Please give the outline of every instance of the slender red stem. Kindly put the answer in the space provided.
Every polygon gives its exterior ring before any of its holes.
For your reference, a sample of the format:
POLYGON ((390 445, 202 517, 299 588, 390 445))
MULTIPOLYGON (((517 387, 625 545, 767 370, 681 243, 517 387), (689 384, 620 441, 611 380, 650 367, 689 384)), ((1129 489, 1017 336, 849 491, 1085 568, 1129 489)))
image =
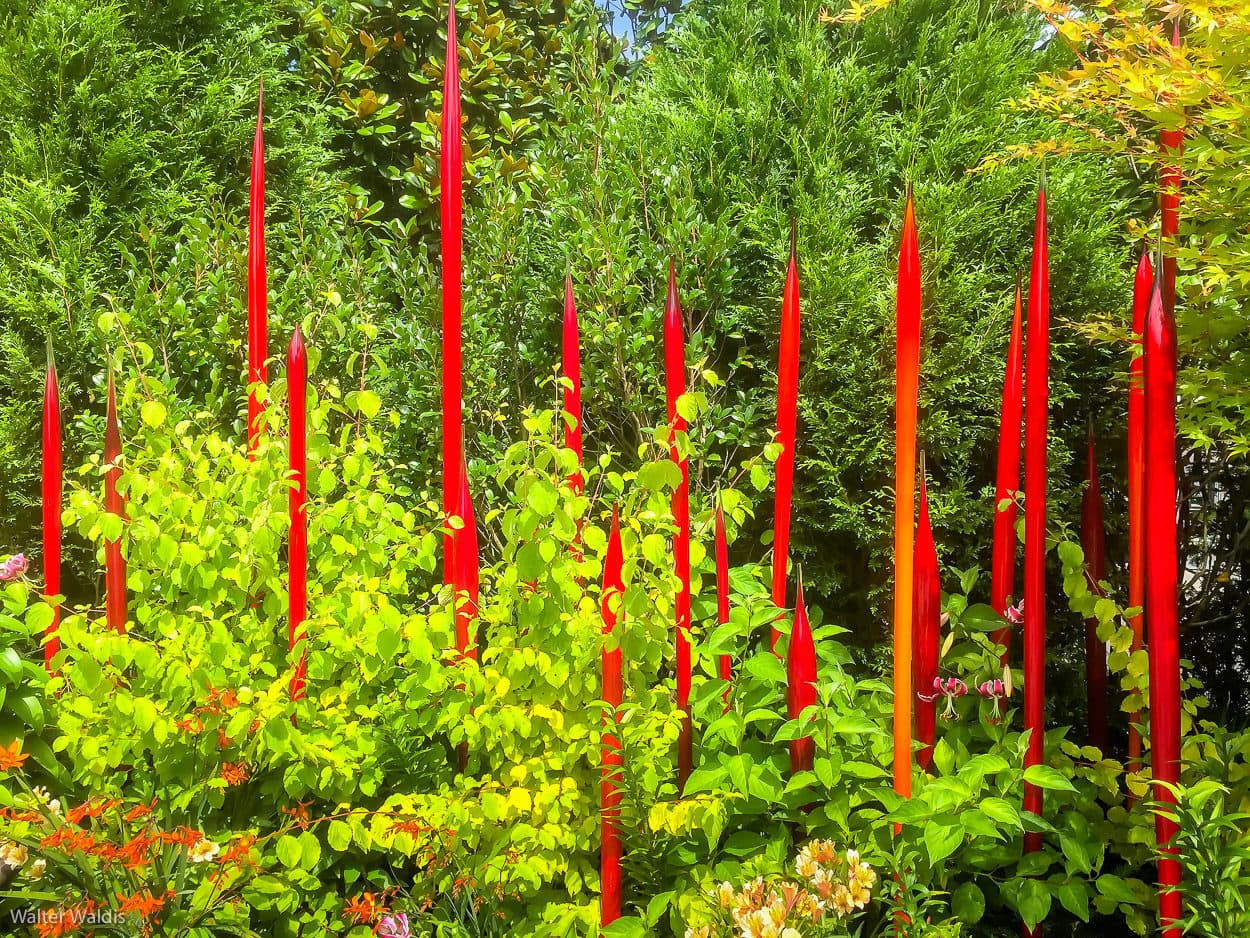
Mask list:
MULTIPOLYGON (((776 464, 776 474, 772 577, 772 601, 780 610, 787 607, 787 582, 788 552, 796 446, 797 408, 800 344, 800 301, 795 240, 792 235, 791 247, 783 293, 778 366, 777 441, 781 447, 776 464)), ((771 632, 770 647, 775 651, 780 632, 774 627, 771 632)))
MULTIPOLYGON (((448 9, 440 147, 440 223, 442 274, 442 446, 444 513, 449 517, 453 514, 460 491, 459 475, 463 453, 462 424, 462 364, 461 311, 462 247, 462 176, 463 172, 461 110, 455 9, 453 0, 448 9)), ((455 532, 448 526, 444 534, 444 583, 452 584, 455 578, 455 532)))
MULTIPOLYGON (((1161 239, 1164 252, 1161 268, 1161 291, 1163 302, 1169 314, 1174 314, 1176 294, 1176 274, 1175 241, 1178 230, 1182 182, 1182 174, 1179 166, 1169 161, 1160 169, 1160 179, 1161 239)), ((1184 151, 1184 129, 1160 131, 1160 144, 1165 156, 1178 160, 1184 151)), ((1173 21, 1172 47, 1180 49, 1179 18, 1173 21)))
MULTIPOLYGON (((722 507, 718 500, 716 513, 715 534, 716 539, 715 552, 717 595, 717 618, 720 625, 728 624, 730 619, 729 570, 728 551, 726 531, 722 507)), ((719 658, 719 677, 727 683, 723 693, 725 713, 730 709, 730 697, 732 682, 732 655, 722 654, 719 658)))
POLYGON ((565 422, 565 446, 576 453, 579 469, 568 478, 575 492, 579 494, 583 491, 584 480, 581 468, 583 460, 581 380, 579 323, 574 298, 571 275, 567 275, 562 330, 562 373, 569 383, 563 387, 563 409, 572 422, 565 422))
MULTIPOLYGON (((307 455, 306 451, 307 419, 306 411, 308 368, 306 349, 297 325, 289 345, 287 362, 288 384, 288 463, 290 483, 288 499, 289 527, 288 557, 289 571, 289 647, 292 652, 304 642, 304 626, 307 616, 307 455)), ((302 649, 290 686, 290 696, 293 701, 305 696, 306 651, 302 649)))
MULTIPOLYGON (((1151 294, 1144 335, 1146 507, 1146 618, 1149 634, 1150 735, 1153 777, 1159 781, 1180 784, 1181 711, 1178 617, 1176 427, 1176 340, 1174 319, 1164 302, 1158 282, 1151 294)), ((1156 840, 1165 857, 1159 861, 1160 922, 1165 938, 1179 938, 1181 866, 1170 843, 1178 828, 1175 822, 1158 813, 1156 817, 1156 840)), ((1172 793, 1160 785, 1153 794, 1159 800, 1170 805, 1176 801, 1172 793)))
MULTIPOLYGON (((1088 439, 1087 466, 1087 484, 1082 503, 1082 543, 1090 589, 1097 596, 1103 596, 1101 583, 1105 578, 1105 535, 1102 500, 1097 468, 1092 427, 1088 439)), ((1098 617, 1086 618, 1086 683, 1089 726, 1089 743, 1105 753, 1107 741, 1107 667, 1106 646, 1097 636, 1098 617)))
POLYGON ((907 798, 911 795, 912 689, 912 626, 916 451, 916 433, 921 323, 921 274, 914 206, 909 186, 899 253, 896 312, 896 411, 894 554, 895 577, 893 666, 894 676, 893 777, 895 791, 907 798))
MULTIPOLYGON (((562 328, 562 373, 569 383, 563 387, 563 398, 565 445, 576 454, 577 468, 568 477, 568 481, 574 492, 580 496, 584 489, 580 343, 579 325, 571 278, 570 273, 566 277, 565 301, 562 328)), ((584 557, 581 536, 582 520, 579 516, 574 542, 569 549, 578 562, 584 557)))
MULTIPOLYGON (((1028 304, 1028 332, 1025 387, 1025 488, 1024 603, 1024 716, 1029 738, 1025 759, 1025 767, 1044 763, 1045 656, 1046 604, 1045 584, 1049 355, 1049 284, 1045 183, 1038 192, 1028 304)), ((1040 816, 1043 806, 1042 789, 1027 782, 1024 787, 1024 809, 1040 816)), ((1025 833, 1024 848, 1027 853, 1041 848, 1041 834, 1025 833)))
MULTIPOLYGON (((1012 598, 1015 570, 1017 505, 1016 500, 1020 479, 1023 378, 1022 316, 1021 285, 1017 278, 1012 326, 1006 361, 999 429, 995 497, 991 589, 991 605, 997 613, 1005 618, 1012 598)), ((1005 667, 1009 664, 1012 636, 1011 627, 1005 627, 993 633, 993 640, 1003 647, 1002 660, 1005 667)))
POLYGON ((457 532, 455 556, 457 564, 455 587, 457 596, 456 605, 456 633, 457 647, 462 657, 477 660, 476 642, 473 632, 477 617, 480 585, 479 543, 477 534, 475 513, 466 466, 462 463, 460 475, 461 488, 457 506, 457 513, 463 522, 463 527, 457 532))
MULTIPOLYGON (((801 577, 797 587, 795 614, 787 653, 787 702, 789 719, 797 719, 807 707, 817 705, 817 672, 814 642, 805 606, 801 577)), ((792 773, 812 769, 814 762, 814 739, 809 735, 790 741, 790 760, 792 773)))
POLYGON ((683 325, 676 284, 674 264, 670 261, 667 296, 664 318, 664 346, 668 420, 673 433, 671 456, 680 468, 681 480, 672 497, 672 512, 676 529, 674 541, 675 571, 679 586, 676 602, 676 675, 677 705, 683 712, 683 724, 679 739, 678 764, 678 784, 683 787, 693 768, 693 734, 689 703, 691 684, 691 650, 689 634, 691 619, 690 535, 688 458, 678 450, 677 435, 686 433, 688 424, 677 408, 679 398, 686 393, 686 370, 683 325))
MULTIPOLYGON (((467 466, 462 460, 459 474, 460 489, 455 512, 464 525, 456 532, 453 556, 455 567, 453 578, 454 598, 454 620, 457 649, 462 659, 478 660, 477 621, 480 583, 480 570, 476 522, 467 466)), ((458 746, 458 765, 462 773, 468 767, 469 743, 465 741, 458 746)))
MULTIPOLYGON (((105 477, 105 511, 125 521, 126 516, 124 501, 118 489, 120 474, 121 440, 117 413, 113 375, 110 368, 108 379, 104 459, 107 466, 105 477)), ((126 566, 120 537, 105 541, 104 550, 105 568, 106 620, 108 627, 120 633, 126 632, 127 605, 126 584, 126 566)))
POLYGON ((263 86, 258 95, 258 110, 254 141, 250 182, 247 298, 248 306, 248 447, 249 457, 254 459, 260 432, 260 422, 265 408, 255 386, 267 383, 267 282, 264 208, 265 192, 264 146, 262 129, 263 111, 263 86))
MULTIPOLYGON (((1146 553, 1146 531, 1144 507, 1145 487, 1145 412, 1144 357, 1141 353, 1141 338, 1144 332, 1146 316, 1155 274, 1148 255, 1144 250, 1137 267, 1134 285, 1132 319, 1134 354, 1131 362, 1128 402, 1128 467, 1129 607, 1141 610, 1145 606, 1146 553)), ((1142 742, 1138 726, 1143 718, 1139 710, 1130 716, 1128 747, 1128 771, 1139 771, 1141 763, 1142 742)), ((1143 646, 1144 615, 1140 612, 1130 619, 1134 652, 1143 646)))
MULTIPOLYGON (((920 511, 915 551, 914 633, 913 682, 916 691, 931 693, 939 668, 941 602, 939 565, 931 524, 926 482, 921 474, 920 511)), ((936 735, 936 700, 926 700, 917 696, 915 707, 916 736, 924 746, 916 756, 918 766, 927 771, 931 764, 936 735)))
MULTIPOLYGON (((605 713, 601 760, 601 925, 607 925, 619 918, 621 913, 622 849, 619 812, 622 757, 620 741, 616 733, 606 731, 611 719, 614 731, 622 720, 618 711, 623 699, 622 658, 619 645, 610 649, 605 642, 602 658, 603 701, 614 710, 610 716, 605 713)), ((611 634, 623 616, 623 549, 619 530, 618 509, 614 506, 605 564, 601 608, 604 635, 611 634)))
POLYGON ((41 495, 43 550, 44 594, 53 603, 53 619, 45 631, 45 666, 51 672, 53 658, 60 649, 58 634, 61 611, 60 602, 50 599, 60 595, 61 577, 62 495, 63 491, 62 450, 58 381, 49 341, 49 349, 45 388, 42 433, 42 487, 41 495))

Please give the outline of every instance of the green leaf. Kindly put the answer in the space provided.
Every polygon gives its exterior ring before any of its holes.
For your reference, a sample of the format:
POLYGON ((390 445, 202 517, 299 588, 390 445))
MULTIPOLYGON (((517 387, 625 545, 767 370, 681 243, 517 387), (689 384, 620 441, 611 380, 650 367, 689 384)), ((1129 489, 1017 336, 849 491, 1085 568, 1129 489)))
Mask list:
POLYGON ((680 467, 670 459, 662 459, 657 461, 644 464, 638 471, 638 483, 648 490, 656 493, 673 490, 681 483, 681 474, 680 467))
POLYGON ((8 647, 0 650, 0 673, 4 674, 10 684, 18 685, 21 680, 23 672, 22 660, 15 648, 8 647))
POLYGON ((958 822, 948 819, 934 819, 925 825, 923 837, 930 864, 936 866, 939 862, 952 854, 962 843, 964 832, 962 827, 958 822))
POLYGON ((1035 765, 1025 769, 1024 780, 1029 783, 1046 790, 1065 791, 1075 792, 1076 790, 1069 778, 1057 769, 1048 765, 1035 765))
POLYGON ((91 657, 81 657, 76 659, 70 673, 70 678, 74 685, 85 693, 90 693, 98 686, 102 678, 102 674, 99 664, 91 657))
POLYGON ((669 909, 674 895, 673 890, 655 895, 648 903, 645 916, 647 924, 654 926, 669 909))
POLYGON ((601 930, 602 938, 645 938, 648 933, 645 924, 642 919, 630 916, 617 919, 609 925, 601 930))
POLYGON ((132 699, 133 711, 133 721, 138 730, 145 732, 151 729, 157 717, 157 709, 152 700, 146 697, 136 697, 132 699))
POLYGON ((1137 904, 1138 898, 1127 882, 1122 878, 1113 874, 1102 874, 1096 881, 1097 888, 1100 894, 1118 903, 1137 904))
POLYGON ((782 684, 787 680, 785 669, 779 659, 770 652, 766 651, 753 656, 746 661, 744 666, 746 671, 756 677, 767 682, 782 684))
POLYGON ((933 763, 943 776, 951 775, 955 767, 955 751, 945 738, 941 738, 936 743, 933 753, 933 763))
POLYGON ((546 517, 553 513, 559 501, 559 495, 557 489, 548 479, 539 477, 533 480, 526 495, 528 506, 540 515, 546 517))
POLYGON ((377 652, 382 659, 393 659, 398 652, 402 642, 402 636, 399 629, 384 627, 379 632, 377 638, 377 652))
POLYGON ((329 822, 326 834, 328 845, 336 852, 346 852, 351 844, 351 828, 346 822, 340 819, 336 819, 329 822))
POLYGON ((297 868, 300 864, 302 856, 302 848, 300 842, 296 837, 289 835, 284 835, 277 841, 275 852, 280 862, 289 869, 297 868))
POLYGON ((1066 909, 1084 922, 1089 922, 1089 886, 1084 880, 1071 880, 1057 886, 1054 890, 1054 894, 1066 909))
POLYGON ((998 823, 1010 826, 1018 830, 1023 830, 1023 825, 1019 811, 1013 804, 1002 798, 996 797, 991 797, 981 800, 979 807, 981 812, 998 823))
POLYGON ((1093 862, 1086 844, 1083 840, 1078 837, 1060 833, 1060 843, 1069 870, 1076 873, 1087 874, 1092 871, 1093 862))
POLYGON ((767 488, 770 482, 770 475, 766 469, 762 465, 756 464, 751 467, 750 474, 750 479, 755 489, 762 492, 767 488))
POLYGON ((42 733, 45 723, 44 712, 39 697, 33 694, 23 694, 9 700, 9 707, 12 712, 35 733, 42 733))
POLYGON ((974 604, 967 607, 959 618, 959 624, 968 630, 986 632, 993 631, 1003 628, 1005 624, 1004 618, 995 611, 991 606, 984 604, 974 604))
POLYGON ((1018 910, 1026 926, 1031 929, 1046 919, 1051 907, 1051 894, 1047 886, 1043 881, 1035 879, 1027 879, 1021 882, 1017 896, 1018 910))
POLYGON ((155 400, 147 400, 141 407, 140 414, 144 423, 151 427, 159 427, 165 422, 167 415, 167 410, 164 404, 155 400))
POLYGON ((834 721, 831 729, 832 735, 855 734, 885 735, 885 731, 877 723, 858 713, 848 713, 840 716, 834 721))
POLYGON ((356 398, 356 407, 367 419, 374 419, 380 410, 381 400, 378 394, 372 391, 366 389, 358 392, 356 398))
POLYGON ((322 852, 320 844, 315 834, 310 831, 304 831, 298 836, 298 841, 301 851, 300 866, 307 871, 312 871, 320 861, 322 852))
POLYGON ((54 620, 55 612, 51 605, 42 601, 33 604, 27 611, 25 617, 26 628, 31 636, 42 635, 54 620))
POLYGON ((982 917, 985 911, 985 897, 980 888, 973 883, 967 881, 953 891, 951 898, 951 910, 961 920, 969 925, 976 924, 982 917))

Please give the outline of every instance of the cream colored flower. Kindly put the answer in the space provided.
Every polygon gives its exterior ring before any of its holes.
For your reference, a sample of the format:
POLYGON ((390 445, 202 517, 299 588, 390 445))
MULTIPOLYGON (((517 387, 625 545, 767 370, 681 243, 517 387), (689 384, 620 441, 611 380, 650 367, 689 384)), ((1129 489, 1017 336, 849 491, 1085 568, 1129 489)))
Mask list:
POLYGON ((41 858, 37 858, 31 865, 28 871, 29 878, 33 880, 37 880, 41 879, 46 869, 47 863, 45 859, 41 858))
POLYGON ((850 891, 846 885, 839 883, 833 887, 830 901, 833 907, 839 916, 844 916, 850 913, 854 907, 854 903, 850 891))
POLYGON ((871 887, 877 882, 877 875, 871 866, 865 863, 860 863, 852 872, 852 879, 856 882, 866 887, 871 887))
POLYGON ((866 887, 854 879, 849 883, 848 888, 852 903, 856 909, 862 909, 867 905, 871 898, 871 891, 866 887))
POLYGON ((25 864, 28 858, 28 851, 26 846, 18 843, 7 842, 0 846, 0 861, 2 861, 10 867, 19 868, 25 864))
POLYGON ((685 934, 685 938, 710 938, 710 930, 708 926, 701 926, 697 928, 691 927, 686 929, 685 934))
POLYGON ((56 817, 60 817, 62 814, 62 809, 61 802, 57 799, 51 799, 48 804, 49 811, 56 817))
POLYGON ((779 897, 771 899, 767 909, 768 916, 770 923, 778 929, 784 924, 787 913, 787 909, 785 901, 779 897))
POLYGON ((196 863, 208 862, 214 859, 218 854, 220 850, 220 845, 208 839, 201 839, 193 846, 188 849, 188 857, 191 862, 196 863))
POLYGON ((713 893, 719 905, 723 908, 727 909, 733 907, 735 900, 735 892, 734 887, 726 881, 719 884, 715 889, 713 893))
POLYGON ((831 875, 827 869, 820 868, 812 879, 812 885, 818 895, 823 899, 827 900, 831 897, 834 886, 834 881, 831 875))
POLYGON ((764 910, 754 910, 735 917, 735 922, 740 928, 741 938, 779 938, 779 930, 770 920, 768 913, 764 910))
POLYGON ((43 786, 36 786, 32 789, 32 793, 41 804, 47 804, 51 799, 51 793, 43 786))

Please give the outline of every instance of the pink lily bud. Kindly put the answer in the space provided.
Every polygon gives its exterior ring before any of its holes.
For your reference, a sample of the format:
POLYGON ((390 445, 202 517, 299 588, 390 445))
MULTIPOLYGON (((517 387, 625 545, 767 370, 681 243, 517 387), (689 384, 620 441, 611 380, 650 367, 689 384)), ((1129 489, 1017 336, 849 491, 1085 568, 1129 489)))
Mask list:
POLYGON ((1005 613, 1006 620, 1013 625, 1019 625, 1023 623, 1024 619, 1024 603, 1023 598, 1017 605, 1008 607, 1005 613))
POLYGON ((0 566, 0 582, 11 582, 16 580, 27 571, 29 563, 24 554, 19 553, 7 558, 0 566))

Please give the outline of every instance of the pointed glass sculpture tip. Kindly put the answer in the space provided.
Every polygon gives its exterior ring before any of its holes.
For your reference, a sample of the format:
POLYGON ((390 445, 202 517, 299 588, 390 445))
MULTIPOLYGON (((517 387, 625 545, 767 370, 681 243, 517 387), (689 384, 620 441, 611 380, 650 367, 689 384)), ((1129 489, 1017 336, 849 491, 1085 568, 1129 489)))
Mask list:
POLYGON ((305 354, 305 345, 299 324, 297 323, 294 328, 289 348, 290 355, 294 358, 301 357, 305 354))

